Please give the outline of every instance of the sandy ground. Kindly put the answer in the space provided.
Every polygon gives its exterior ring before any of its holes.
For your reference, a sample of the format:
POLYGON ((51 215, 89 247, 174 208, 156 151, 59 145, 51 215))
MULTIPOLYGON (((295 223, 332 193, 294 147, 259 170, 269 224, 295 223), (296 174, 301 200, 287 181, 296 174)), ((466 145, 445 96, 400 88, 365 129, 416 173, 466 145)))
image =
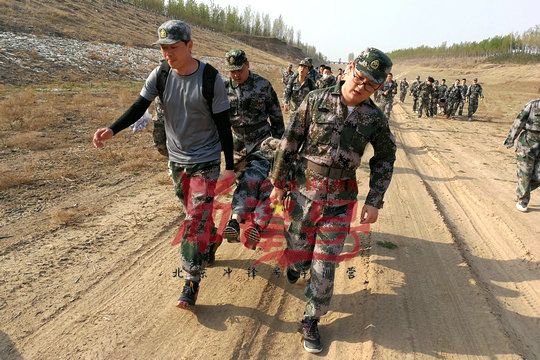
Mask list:
MULTIPOLYGON (((341 263, 336 273, 336 286, 330 313, 321 321, 321 333, 325 347, 322 356, 329 358, 373 359, 454 358, 536 358, 540 352, 540 235, 540 200, 534 192, 528 214, 514 210, 515 165, 513 152, 501 146, 508 125, 490 122, 415 118, 407 99, 405 106, 395 105, 392 125, 399 147, 395 173, 381 216, 362 243, 363 251, 354 259, 341 263), (398 246, 394 250, 380 247, 378 241, 390 241, 398 246)), ((305 279, 292 286, 274 272, 275 263, 257 264, 254 279, 246 272, 265 252, 247 250, 240 245, 224 243, 218 251, 216 264, 207 270, 194 313, 174 307, 183 281, 174 275, 178 265, 178 247, 171 244, 181 219, 163 164, 161 170, 145 177, 118 175, 109 180, 92 181, 60 205, 100 209, 75 225, 50 229, 46 211, 25 212, 14 221, 3 222, 0 256, 0 359, 140 359, 159 358, 168 359, 229 358, 233 359, 313 358, 303 350, 296 325, 302 314, 305 279)), ((358 173, 362 189, 367 189, 367 167, 362 167, 358 173)))

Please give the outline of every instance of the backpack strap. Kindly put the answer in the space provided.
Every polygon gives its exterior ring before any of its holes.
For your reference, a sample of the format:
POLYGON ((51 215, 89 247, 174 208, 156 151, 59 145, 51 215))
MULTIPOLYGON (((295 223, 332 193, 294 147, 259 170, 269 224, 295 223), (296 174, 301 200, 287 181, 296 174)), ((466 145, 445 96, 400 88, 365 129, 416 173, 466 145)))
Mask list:
MULTIPOLYGON (((206 63, 203 71, 203 75, 202 92, 204 97, 211 112, 212 112, 212 106, 214 94, 214 87, 215 79, 218 73, 217 69, 215 69, 211 64, 206 63)), ((164 93, 167 79, 170 71, 170 67, 166 60, 162 60, 158 72, 156 86, 158 91, 158 95, 162 103, 164 103, 163 98, 164 93)))
POLYGON ((162 103, 164 103, 163 98, 165 88, 168 75, 169 75, 170 70, 170 66, 166 60, 162 58, 158 73, 157 78, 156 86, 158 91, 158 95, 162 103))
POLYGON ((202 92, 204 97, 206 101, 212 115, 212 106, 214 94, 214 86, 216 77, 219 72, 211 65, 205 62, 205 66, 203 70, 203 75, 202 92))

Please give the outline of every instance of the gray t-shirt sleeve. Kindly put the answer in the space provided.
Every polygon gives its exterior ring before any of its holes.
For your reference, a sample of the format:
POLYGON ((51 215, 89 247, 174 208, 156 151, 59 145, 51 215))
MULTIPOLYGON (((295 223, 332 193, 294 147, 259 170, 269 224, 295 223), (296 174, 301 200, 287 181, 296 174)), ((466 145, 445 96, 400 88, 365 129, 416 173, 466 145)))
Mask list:
POLYGON ((225 89, 225 85, 223 80, 220 74, 217 73, 214 86, 214 94, 212 106, 212 112, 215 114, 222 112, 230 108, 229 100, 225 89))
POLYGON ((157 77, 159 70, 159 66, 157 66, 150 74, 146 80, 144 85, 139 95, 150 101, 152 101, 158 96, 157 83, 157 77))

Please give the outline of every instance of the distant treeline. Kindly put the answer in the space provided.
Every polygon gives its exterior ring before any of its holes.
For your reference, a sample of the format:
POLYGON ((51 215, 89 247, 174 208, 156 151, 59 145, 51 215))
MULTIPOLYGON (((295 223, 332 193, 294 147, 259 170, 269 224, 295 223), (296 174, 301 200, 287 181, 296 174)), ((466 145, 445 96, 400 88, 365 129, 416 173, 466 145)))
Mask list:
POLYGON ((517 33, 503 36, 497 36, 483 40, 479 42, 464 42, 447 46, 446 41, 437 47, 420 46, 420 47, 396 50, 390 53, 391 58, 409 58, 432 57, 444 58, 445 57, 482 57, 490 60, 504 62, 540 62, 540 25, 536 25, 521 34, 517 33))
POLYGON ((209 5, 192 0, 124 0, 125 2, 130 3, 136 6, 165 15, 171 18, 181 19, 191 24, 201 26, 225 33, 241 33, 254 36, 273 37, 281 40, 290 45, 300 48, 307 56, 320 63, 326 61, 326 57, 315 49, 315 47, 301 42, 301 34, 300 30, 295 32, 294 28, 286 25, 280 15, 277 19, 271 19, 269 15, 253 11, 250 6, 244 8, 240 10, 236 7, 228 6, 224 8, 216 4, 212 1, 209 5))

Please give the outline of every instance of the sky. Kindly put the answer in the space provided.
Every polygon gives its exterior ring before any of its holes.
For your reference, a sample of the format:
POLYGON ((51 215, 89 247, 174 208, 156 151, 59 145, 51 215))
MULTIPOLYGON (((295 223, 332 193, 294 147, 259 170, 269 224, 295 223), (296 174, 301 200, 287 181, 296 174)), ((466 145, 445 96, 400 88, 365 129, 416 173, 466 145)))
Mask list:
MULTIPOLYGON (((281 15, 286 24, 301 32, 301 41, 314 46, 330 60, 346 60, 349 53, 356 54, 368 47, 376 47, 386 52, 398 49, 424 45, 437 46, 446 41, 447 45, 468 41, 479 41, 497 35, 506 35, 512 32, 522 32, 540 23, 540 0, 358 0, 213 0, 215 4, 225 7, 229 5, 236 6, 240 11, 248 5, 255 11, 268 14, 273 19, 281 15)), ((198 0, 209 4, 211 0, 198 0)))

